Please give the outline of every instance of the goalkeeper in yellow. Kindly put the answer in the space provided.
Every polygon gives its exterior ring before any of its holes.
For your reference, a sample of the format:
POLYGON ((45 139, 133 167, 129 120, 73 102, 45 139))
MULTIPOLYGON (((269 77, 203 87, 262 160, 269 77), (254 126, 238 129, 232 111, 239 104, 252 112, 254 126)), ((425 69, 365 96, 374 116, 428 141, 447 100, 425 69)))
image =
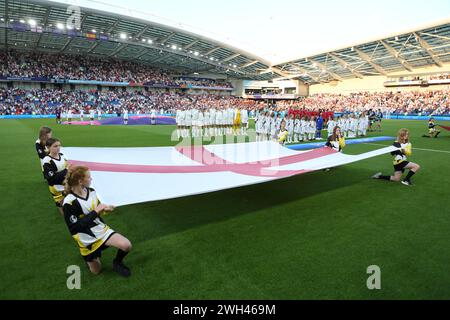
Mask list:
POLYGON ((234 136, 238 135, 240 131, 241 125, 241 110, 237 108, 236 108, 234 112, 233 127, 233 132, 234 136))
POLYGON ((409 131, 406 129, 400 129, 398 133, 397 140, 392 144, 399 149, 390 153, 394 156, 393 162, 394 168, 394 176, 385 176, 380 172, 371 177, 375 179, 380 179, 397 182, 399 181, 403 184, 408 186, 412 185, 411 178, 416 173, 420 170, 420 166, 415 163, 407 161, 407 156, 411 156, 412 152, 412 146, 409 140, 409 131), (407 175, 402 181, 401 179, 405 169, 410 169, 407 175))

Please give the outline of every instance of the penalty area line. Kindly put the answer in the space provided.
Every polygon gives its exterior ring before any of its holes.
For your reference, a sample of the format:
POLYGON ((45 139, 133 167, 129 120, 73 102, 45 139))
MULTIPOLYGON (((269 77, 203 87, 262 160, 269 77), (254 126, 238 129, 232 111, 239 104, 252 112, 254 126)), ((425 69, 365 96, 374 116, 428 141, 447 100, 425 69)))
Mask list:
MULTIPOLYGON (((450 154, 450 151, 442 150, 428 149, 418 148, 414 148, 413 146, 413 150, 427 151, 432 152, 445 153, 450 154)), ((363 143, 369 145, 380 146, 387 147, 388 145, 379 144, 371 143, 363 143)))

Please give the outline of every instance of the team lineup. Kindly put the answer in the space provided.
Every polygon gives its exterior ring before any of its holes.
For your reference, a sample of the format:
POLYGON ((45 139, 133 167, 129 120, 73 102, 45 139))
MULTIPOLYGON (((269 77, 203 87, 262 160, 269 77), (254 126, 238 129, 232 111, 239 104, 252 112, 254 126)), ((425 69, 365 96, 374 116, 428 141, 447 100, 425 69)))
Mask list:
MULTIPOLYGON (((204 111, 196 109, 180 109, 176 110, 177 138, 183 138, 212 137, 228 135, 247 135, 249 116, 255 119, 256 141, 279 141, 278 136, 283 121, 287 132, 286 138, 279 142, 288 143, 296 143, 305 141, 322 140, 321 131, 325 128, 330 137, 335 127, 340 126, 344 137, 351 138, 367 136, 367 132, 375 122, 379 132, 381 128, 382 113, 373 111, 348 114, 336 118, 333 113, 314 112, 315 117, 308 111, 308 115, 296 114, 287 114, 283 111, 279 112, 264 110, 252 110, 225 108, 216 110, 212 108, 204 111)), ((128 119, 124 117, 125 124, 128 119)))

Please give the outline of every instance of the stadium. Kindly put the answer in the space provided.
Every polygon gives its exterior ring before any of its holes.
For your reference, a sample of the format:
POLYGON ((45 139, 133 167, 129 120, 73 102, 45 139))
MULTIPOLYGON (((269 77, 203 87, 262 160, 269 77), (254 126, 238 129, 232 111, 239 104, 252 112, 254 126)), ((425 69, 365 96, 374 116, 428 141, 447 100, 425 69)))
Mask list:
POLYGON ((308 300, 449 299, 450 223, 446 182, 450 181, 450 19, 426 25, 349 45, 343 40, 343 47, 278 63, 225 42, 168 23, 151 21, 137 11, 86 7, 70 1, 0 0, 0 106, 2 222, 0 272, 0 299, 165 300, 308 300), (82 275, 73 281, 72 272, 82 275))

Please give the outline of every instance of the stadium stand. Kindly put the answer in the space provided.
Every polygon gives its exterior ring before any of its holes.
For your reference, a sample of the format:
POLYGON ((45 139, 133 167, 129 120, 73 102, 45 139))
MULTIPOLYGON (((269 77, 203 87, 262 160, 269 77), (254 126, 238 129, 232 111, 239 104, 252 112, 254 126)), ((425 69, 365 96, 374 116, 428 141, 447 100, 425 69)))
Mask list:
POLYGON ((36 89, 28 90, 14 88, 10 89, 0 89, 0 115, 23 115, 28 114, 41 115, 54 114, 56 108, 60 107, 64 109, 72 109, 75 114, 80 112, 81 109, 87 111, 92 108, 99 109, 106 113, 110 114, 115 113, 119 110, 127 109, 131 113, 147 113, 154 108, 159 110, 162 109, 168 113, 175 113, 176 109, 183 109, 196 107, 202 109, 216 107, 214 108, 233 106, 231 107, 254 108, 259 105, 264 106, 264 103, 253 100, 243 99, 229 96, 211 95, 192 95, 172 92, 134 91, 67 91, 55 89, 36 89))
POLYGON ((375 93, 355 93, 348 95, 320 94, 297 100, 279 101, 270 107, 263 101, 210 94, 200 95, 195 95, 173 92, 135 91, 67 91, 55 89, 35 89, 27 90, 15 88, 9 89, 0 89, 0 115, 9 115, 37 114, 41 115, 53 114, 56 108, 61 107, 65 109, 72 108, 76 114, 82 108, 86 111, 92 108, 98 108, 107 113, 113 113, 125 109, 132 113, 138 112, 145 113, 154 108, 173 114, 177 109, 196 108, 200 109, 225 107, 229 106, 254 110, 259 109, 269 108, 275 111, 302 110, 316 111, 325 110, 341 113, 350 113, 381 109, 384 113, 388 112, 392 114, 406 114, 437 115, 450 114, 450 91, 439 90, 395 93, 391 92, 375 93))
POLYGON ((43 80, 83 80, 113 82, 127 82, 131 84, 159 85, 173 87, 180 87, 188 85, 193 85, 201 87, 218 87, 231 88, 231 83, 221 81, 217 82, 212 79, 204 79, 182 78, 174 79, 169 76, 169 71, 153 68, 149 66, 137 63, 104 58, 98 58, 79 55, 78 56, 59 54, 50 54, 38 52, 19 52, 15 50, 0 51, 0 60, 4 62, 0 67, 0 79, 15 78, 35 78, 43 80))

